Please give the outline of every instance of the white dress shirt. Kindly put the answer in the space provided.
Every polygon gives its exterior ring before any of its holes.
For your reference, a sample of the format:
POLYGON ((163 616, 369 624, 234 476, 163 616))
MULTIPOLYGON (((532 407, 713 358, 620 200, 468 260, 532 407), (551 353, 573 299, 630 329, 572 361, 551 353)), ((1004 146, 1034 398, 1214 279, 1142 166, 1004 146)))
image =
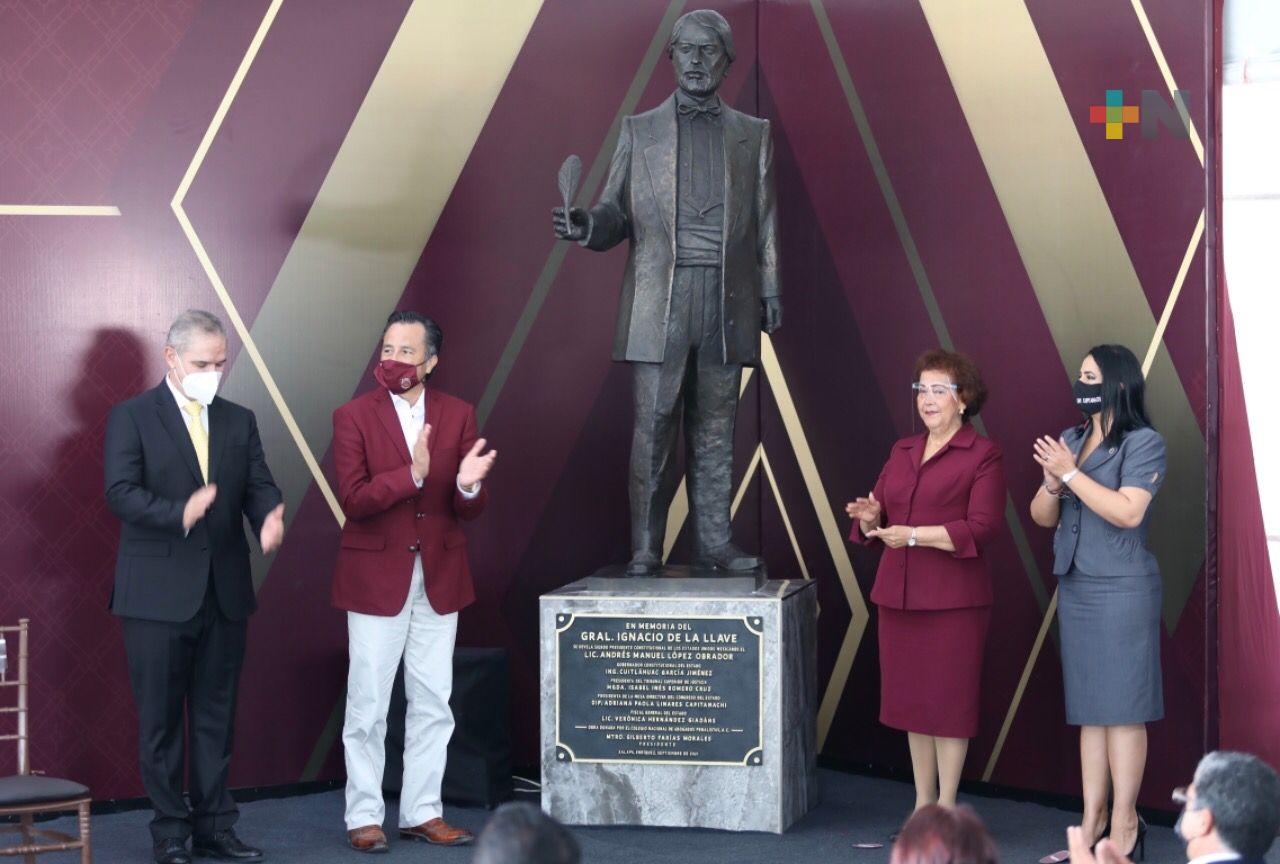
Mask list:
POLYGON ((1242 857, 1236 853, 1228 851, 1221 851, 1202 855, 1192 860, 1187 864, 1217 864, 1217 862, 1240 861, 1242 857))
MULTIPOLYGON (((165 374, 165 381, 176 401, 179 408, 179 413, 189 431, 190 425, 193 420, 192 415, 184 408, 187 404, 194 401, 183 394, 173 382, 171 375, 165 374)), ((202 406, 199 417, 207 439, 209 430, 209 415, 208 406, 202 406)), ((190 529, 184 529, 184 537, 189 536, 190 529)))
MULTIPOLYGON (((171 375, 166 374, 165 380, 178 405, 180 414, 189 430, 192 416, 184 407, 193 400, 183 394, 173 382, 171 375)), ((201 406, 200 418, 201 423, 207 437, 209 429, 209 417, 208 406, 201 406)))
MULTIPOLYGON (((425 413, 426 395, 425 390, 413 404, 398 394, 390 394, 405 440, 408 451, 412 455, 415 444, 425 424, 425 413)), ((471 491, 464 489, 459 479, 456 486, 466 499, 476 498, 480 491, 480 483, 471 491)), ((415 485, 421 489, 423 481, 415 480, 415 485)))

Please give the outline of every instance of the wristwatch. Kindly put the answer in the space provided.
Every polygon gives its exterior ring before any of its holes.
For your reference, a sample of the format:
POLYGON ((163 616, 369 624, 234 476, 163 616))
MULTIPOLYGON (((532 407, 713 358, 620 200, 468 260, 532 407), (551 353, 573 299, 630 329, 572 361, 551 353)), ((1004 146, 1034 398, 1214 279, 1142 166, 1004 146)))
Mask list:
POLYGON ((917 544, 917 529, 913 527, 910 534, 907 544, 910 547, 915 547, 917 544))
POLYGON ((1071 480, 1079 473, 1079 469, 1077 468, 1065 473, 1065 474, 1060 478, 1064 486, 1068 485, 1071 480))

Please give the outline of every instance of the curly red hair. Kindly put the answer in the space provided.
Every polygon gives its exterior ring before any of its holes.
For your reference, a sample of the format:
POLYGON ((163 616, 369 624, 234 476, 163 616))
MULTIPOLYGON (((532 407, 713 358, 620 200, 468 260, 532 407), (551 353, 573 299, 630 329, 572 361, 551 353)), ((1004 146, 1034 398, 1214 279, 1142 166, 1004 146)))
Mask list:
POLYGON ((978 366, 966 355, 941 349, 933 349, 922 354, 916 361, 912 380, 918 382, 925 371, 935 371, 947 374, 957 386, 959 399, 966 405, 964 417, 966 420, 977 415, 987 400, 988 393, 978 366))

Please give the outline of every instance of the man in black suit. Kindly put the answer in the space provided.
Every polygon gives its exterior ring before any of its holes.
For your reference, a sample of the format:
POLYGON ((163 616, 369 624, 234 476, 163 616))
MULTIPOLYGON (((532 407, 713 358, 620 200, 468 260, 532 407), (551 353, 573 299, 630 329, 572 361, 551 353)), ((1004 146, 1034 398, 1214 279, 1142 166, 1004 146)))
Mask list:
POLYGON ((605 184, 595 208, 553 209, 555 235, 601 252, 627 240, 631 246, 625 272, 612 359, 633 364, 635 418, 630 475, 633 555, 626 572, 634 576, 653 575, 661 566, 668 510, 675 491, 677 433, 684 416, 690 503, 701 565, 736 571, 756 569, 762 561, 731 543, 731 476, 735 423, 742 367, 759 363, 761 330, 772 333, 782 324, 770 122, 735 111, 716 94, 735 56, 730 25, 717 11, 697 9, 676 20, 668 48, 679 89, 657 108, 624 119, 605 184))
POLYGON ((157 387, 112 408, 106 429, 105 476, 107 504, 122 524, 111 610, 121 618, 130 678, 139 714, 141 778, 156 813, 150 825, 158 864, 184 864, 190 860, 186 839, 194 834, 193 849, 198 856, 237 861, 262 861, 262 852, 243 844, 232 829, 239 812, 227 788, 238 680, 243 660, 248 617, 256 607, 243 519, 247 517, 266 554, 278 549, 283 537, 283 499, 266 464, 253 412, 215 396, 227 354, 226 333, 218 317, 193 309, 180 315, 170 328, 164 353, 169 372, 157 387), (184 763, 189 755, 190 807, 183 797, 184 763), (189 729, 184 736, 184 707, 189 729))

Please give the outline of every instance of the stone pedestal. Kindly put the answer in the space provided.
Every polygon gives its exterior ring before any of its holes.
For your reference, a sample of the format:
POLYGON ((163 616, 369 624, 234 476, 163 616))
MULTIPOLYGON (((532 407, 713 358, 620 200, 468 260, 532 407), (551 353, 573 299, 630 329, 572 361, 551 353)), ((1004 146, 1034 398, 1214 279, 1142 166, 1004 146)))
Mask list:
POLYGON ((781 833, 816 804, 816 589, 811 581, 724 577, 712 579, 682 578, 680 572, 656 578, 621 579, 589 577, 540 597, 543 810, 566 824, 692 827, 781 833))

